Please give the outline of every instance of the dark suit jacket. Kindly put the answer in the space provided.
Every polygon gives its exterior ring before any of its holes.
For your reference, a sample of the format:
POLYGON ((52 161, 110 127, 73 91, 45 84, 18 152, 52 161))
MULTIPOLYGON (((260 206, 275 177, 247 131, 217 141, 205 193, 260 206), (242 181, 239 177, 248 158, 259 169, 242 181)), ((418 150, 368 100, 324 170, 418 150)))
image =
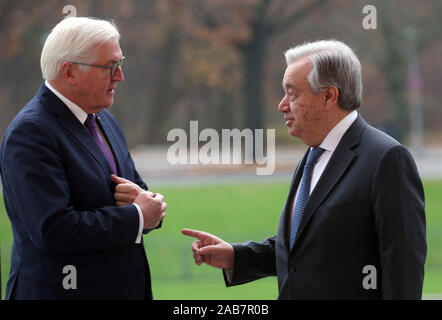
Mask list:
POLYGON ((295 172, 286 203, 281 215, 277 235, 262 242, 250 242, 234 244, 235 262, 232 286, 267 276, 278 276, 279 299, 421 299, 426 253, 424 191, 414 162, 408 150, 390 137, 370 126, 359 116, 342 138, 306 204, 293 249, 289 251, 287 229, 291 214, 289 208, 301 178, 306 157, 301 162, 295 172), (373 288, 366 289, 363 284, 364 278, 373 288), (364 270, 364 266, 375 266, 375 270, 364 270))
MULTIPOLYGON (((113 199, 115 185, 110 180, 111 170, 104 156, 86 129, 65 105, 43 84, 36 95, 21 111, 11 123, 5 134, 0 151, 0 171, 3 183, 3 193, 6 209, 11 222, 14 237, 11 256, 11 269, 6 294, 6 299, 152 299, 149 268, 143 245, 135 243, 140 218, 134 205, 116 206, 113 199), (63 273, 63 268, 67 265, 75 266, 77 273, 77 289, 66 290, 63 286, 63 279, 72 273, 63 273)), ((97 121, 113 152, 120 176, 130 180, 147 190, 146 186, 136 171, 120 126, 111 114, 105 110, 97 114, 97 121)))

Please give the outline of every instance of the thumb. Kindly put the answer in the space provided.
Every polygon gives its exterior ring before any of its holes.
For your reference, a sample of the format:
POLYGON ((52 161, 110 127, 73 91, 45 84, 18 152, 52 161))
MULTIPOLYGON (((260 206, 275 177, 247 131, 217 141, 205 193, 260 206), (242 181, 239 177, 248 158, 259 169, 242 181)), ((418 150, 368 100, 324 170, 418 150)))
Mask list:
POLYGON ((121 177, 119 177, 113 174, 111 174, 111 180, 115 183, 119 184, 128 182, 130 181, 121 177))

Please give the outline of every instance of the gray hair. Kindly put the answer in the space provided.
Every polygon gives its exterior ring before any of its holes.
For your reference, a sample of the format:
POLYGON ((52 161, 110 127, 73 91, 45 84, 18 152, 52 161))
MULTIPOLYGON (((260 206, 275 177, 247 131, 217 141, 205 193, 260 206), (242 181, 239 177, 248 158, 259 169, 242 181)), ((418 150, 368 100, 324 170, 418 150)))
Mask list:
POLYGON ((52 80, 58 77, 63 62, 68 61, 72 61, 86 63, 91 63, 95 58, 95 52, 91 49, 98 44, 105 44, 120 39, 120 35, 114 23, 109 21, 92 18, 80 17, 69 17, 58 23, 53 29, 47 38, 43 47, 40 61, 43 79, 52 80))
POLYGON ((309 57, 313 65, 312 69, 307 78, 313 93, 318 93, 329 86, 334 86, 339 90, 338 102, 341 109, 350 111, 359 107, 362 100, 362 85, 361 66, 357 57, 350 47, 342 42, 334 40, 322 40, 313 42, 305 43, 290 49, 285 52, 286 61, 288 65, 304 57, 309 57))

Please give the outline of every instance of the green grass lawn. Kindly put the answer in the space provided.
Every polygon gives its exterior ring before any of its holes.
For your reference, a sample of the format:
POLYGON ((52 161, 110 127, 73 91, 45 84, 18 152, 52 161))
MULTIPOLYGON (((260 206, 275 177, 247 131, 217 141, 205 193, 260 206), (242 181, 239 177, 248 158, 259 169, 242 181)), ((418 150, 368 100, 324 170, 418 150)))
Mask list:
POLYGON ((436 181, 425 181, 424 183, 426 207, 427 229, 427 246, 428 244, 427 258, 425 268, 425 277, 423 290, 424 294, 431 294, 438 293, 442 295, 442 214, 442 180, 436 181))
MULTIPOLYGON (((277 299, 277 283, 275 277, 260 280, 240 286, 229 288, 225 287, 221 272, 205 265, 199 267, 194 264, 191 251, 192 239, 180 234, 183 227, 203 230, 214 234, 229 242, 236 242, 248 240, 261 240, 275 234, 281 210, 286 198, 289 186, 288 182, 269 184, 243 184, 196 187, 163 187, 153 190, 163 194, 168 204, 167 214, 162 228, 144 236, 144 240, 151 268, 154 299, 277 299)), ((442 209, 442 180, 440 181, 425 181, 428 250, 424 288, 424 294, 442 293, 442 217, 440 213, 442 209)), ((3 201, 0 201, 0 229, 3 296, 9 268, 9 259, 11 240, 10 225, 3 208, 3 201)))

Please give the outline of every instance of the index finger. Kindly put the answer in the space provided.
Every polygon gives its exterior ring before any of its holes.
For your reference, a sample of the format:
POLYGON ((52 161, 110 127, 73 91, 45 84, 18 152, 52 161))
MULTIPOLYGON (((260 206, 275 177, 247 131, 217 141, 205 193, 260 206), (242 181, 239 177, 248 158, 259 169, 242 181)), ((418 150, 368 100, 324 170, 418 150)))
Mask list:
POLYGON ((203 240, 208 237, 212 237, 214 236, 210 234, 202 231, 190 229, 182 229, 182 234, 196 238, 200 240, 203 240))

